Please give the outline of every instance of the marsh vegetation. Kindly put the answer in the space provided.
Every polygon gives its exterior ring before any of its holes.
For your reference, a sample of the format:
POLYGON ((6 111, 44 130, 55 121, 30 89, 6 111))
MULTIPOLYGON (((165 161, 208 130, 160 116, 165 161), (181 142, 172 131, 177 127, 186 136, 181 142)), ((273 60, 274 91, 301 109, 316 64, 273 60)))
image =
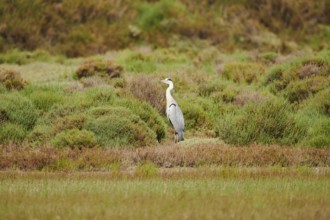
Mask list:
POLYGON ((213 219, 217 218, 238 219, 329 219, 330 113, 330 6, 327 0, 199 0, 123 0, 102 0, 96 1, 74 0, 2 0, 0 6, 0 219, 53 219, 57 218, 88 219, 92 218, 153 219, 213 219), (160 80, 168 77, 173 78, 175 89, 173 95, 183 111, 186 126, 184 143, 173 145, 173 132, 165 116, 165 89, 160 80))

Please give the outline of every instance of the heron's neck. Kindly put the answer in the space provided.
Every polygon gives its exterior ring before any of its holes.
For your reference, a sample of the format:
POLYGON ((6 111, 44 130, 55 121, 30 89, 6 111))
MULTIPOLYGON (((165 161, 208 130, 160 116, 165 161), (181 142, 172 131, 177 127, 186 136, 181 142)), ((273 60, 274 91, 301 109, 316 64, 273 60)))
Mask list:
POLYGON ((174 102, 175 102, 171 94, 171 90, 174 88, 173 84, 169 84, 169 86, 166 91, 166 96, 167 104, 169 105, 173 103, 174 102))

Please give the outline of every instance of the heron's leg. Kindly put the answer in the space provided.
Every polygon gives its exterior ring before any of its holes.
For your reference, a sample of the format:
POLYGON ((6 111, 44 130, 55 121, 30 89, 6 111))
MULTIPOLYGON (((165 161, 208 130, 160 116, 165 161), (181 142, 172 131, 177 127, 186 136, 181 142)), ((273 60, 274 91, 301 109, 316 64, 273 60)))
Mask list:
POLYGON ((178 136, 176 132, 174 132, 174 142, 177 143, 178 141, 178 136))

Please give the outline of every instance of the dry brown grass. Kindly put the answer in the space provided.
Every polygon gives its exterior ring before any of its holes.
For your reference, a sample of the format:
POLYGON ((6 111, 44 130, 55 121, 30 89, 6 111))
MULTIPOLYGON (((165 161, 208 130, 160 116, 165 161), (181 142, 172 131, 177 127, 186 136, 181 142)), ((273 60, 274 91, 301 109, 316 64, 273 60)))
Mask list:
POLYGON ((25 87, 26 83, 22 78, 20 72, 16 71, 16 70, 0 68, 0 84, 2 84, 9 90, 15 89, 18 90, 22 89, 25 87))
POLYGON ((152 78, 152 76, 149 76, 141 75, 139 76, 135 76, 128 79, 127 88, 140 100, 149 102, 158 112, 163 114, 165 111, 165 97, 164 93, 165 89, 163 88, 159 79, 152 78))
POLYGON ((82 63, 76 71, 76 74, 79 79, 85 77, 99 76, 101 77, 108 78, 108 79, 121 77, 121 76, 123 72, 123 68, 121 66, 114 64, 112 61, 108 60, 86 60, 86 61, 82 63))
POLYGON ((22 170, 95 170, 93 171, 111 170, 115 167, 126 170, 143 163, 148 162, 152 163, 159 167, 169 168, 174 167, 224 166, 237 167, 253 167, 270 166, 291 167, 295 166, 322 167, 330 167, 330 149, 302 148, 298 148, 275 146, 271 146, 251 145, 247 147, 231 146, 214 143, 208 144, 196 144, 189 147, 185 147, 178 145, 173 145, 141 148, 129 150, 125 149, 104 149, 100 148, 79 150, 44 148, 33 149, 26 147, 17 147, 13 145, 1 146, 0 161, 0 170, 7 170, 17 169, 22 170))

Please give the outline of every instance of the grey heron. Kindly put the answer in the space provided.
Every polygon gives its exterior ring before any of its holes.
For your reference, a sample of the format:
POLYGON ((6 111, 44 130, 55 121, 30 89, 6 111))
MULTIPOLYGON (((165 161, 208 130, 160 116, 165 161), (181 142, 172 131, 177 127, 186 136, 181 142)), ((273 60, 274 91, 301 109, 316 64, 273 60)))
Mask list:
POLYGON ((162 82, 169 85, 167 89, 166 90, 166 114, 169 121, 171 123, 174 128, 175 132, 175 142, 183 141, 184 139, 184 126, 185 128, 183 114, 178 104, 174 99, 171 94, 171 91, 174 87, 172 79, 168 78, 164 79, 162 82))

